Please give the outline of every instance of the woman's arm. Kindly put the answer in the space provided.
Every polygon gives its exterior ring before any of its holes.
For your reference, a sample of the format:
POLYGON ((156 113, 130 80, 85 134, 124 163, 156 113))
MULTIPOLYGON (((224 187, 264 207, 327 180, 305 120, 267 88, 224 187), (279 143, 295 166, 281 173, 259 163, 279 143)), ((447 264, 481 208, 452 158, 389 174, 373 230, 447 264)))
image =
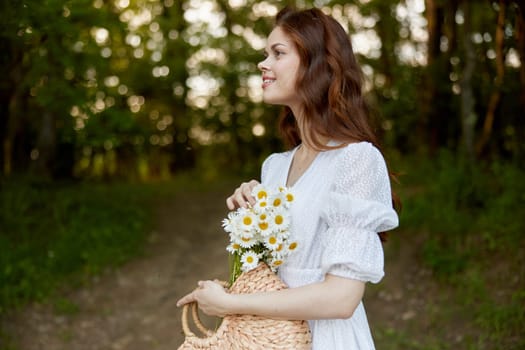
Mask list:
POLYGON ((227 294, 219 284, 209 281, 199 281, 199 288, 179 300, 177 306, 196 301, 203 312, 209 315, 220 316, 231 314, 249 314, 277 319, 300 320, 350 318, 364 295, 365 282, 363 282, 327 274, 324 281, 296 288, 291 288, 273 292, 267 292, 248 294, 227 294))

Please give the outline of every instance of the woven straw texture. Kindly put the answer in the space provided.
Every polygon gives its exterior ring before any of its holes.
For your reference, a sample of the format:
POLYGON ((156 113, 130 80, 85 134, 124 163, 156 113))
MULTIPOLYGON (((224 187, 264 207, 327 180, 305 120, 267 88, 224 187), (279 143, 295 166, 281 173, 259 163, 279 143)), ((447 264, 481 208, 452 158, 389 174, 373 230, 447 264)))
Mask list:
MULTIPOLYGON (((304 350, 311 349, 311 335, 306 321, 298 321, 276 320, 250 315, 231 315, 224 317, 221 324, 216 331, 208 330, 201 322, 198 316, 196 303, 192 303, 184 306, 182 314, 182 323, 185 340, 178 350, 208 349, 219 350, 289 350, 293 349, 304 350), (205 336, 199 337, 192 332, 189 327, 189 308, 195 325, 205 336)), ((287 287, 266 264, 260 264, 257 268, 241 274, 229 290, 229 293, 239 294, 280 290, 287 287)))

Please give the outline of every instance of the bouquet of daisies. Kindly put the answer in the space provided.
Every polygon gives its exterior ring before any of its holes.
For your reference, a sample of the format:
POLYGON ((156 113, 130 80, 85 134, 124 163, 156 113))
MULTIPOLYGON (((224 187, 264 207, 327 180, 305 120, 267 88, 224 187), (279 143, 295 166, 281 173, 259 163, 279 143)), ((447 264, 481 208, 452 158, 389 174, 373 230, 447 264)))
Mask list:
POLYGON ((239 208, 235 211, 230 212, 222 225, 225 231, 229 233, 230 243, 227 247, 231 260, 230 283, 234 282, 241 273, 249 271, 258 266, 259 262, 265 262, 274 272, 283 263, 286 258, 297 246, 297 242, 289 242, 290 234, 289 230, 290 224, 289 209, 294 197, 288 188, 281 187, 273 191, 269 191, 262 185, 258 185, 253 189, 252 194, 256 200, 255 205, 245 208, 239 208))

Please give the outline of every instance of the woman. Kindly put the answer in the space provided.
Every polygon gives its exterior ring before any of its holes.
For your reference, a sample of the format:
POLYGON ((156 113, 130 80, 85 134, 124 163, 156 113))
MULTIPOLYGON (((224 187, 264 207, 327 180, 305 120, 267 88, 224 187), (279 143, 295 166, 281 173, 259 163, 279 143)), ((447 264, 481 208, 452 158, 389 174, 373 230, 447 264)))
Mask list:
MULTIPOLYGON (((290 186, 296 198, 291 210, 293 236, 300 248, 292 254, 279 270, 280 277, 290 288, 285 290, 254 294, 228 295, 221 286, 211 281, 200 281, 198 289, 179 300, 178 306, 196 300, 204 313, 219 316, 230 314, 253 314, 271 318, 309 320, 315 350, 362 349, 373 349, 374 345, 361 299, 367 281, 376 283, 383 277, 383 252, 379 233, 395 228, 399 220, 392 206, 392 196, 388 172, 383 158, 376 145, 376 140, 368 121, 367 109, 362 95, 362 73, 354 56, 349 38, 342 27, 332 18, 315 9, 300 11, 284 9, 277 15, 275 27, 269 36, 265 51, 266 57, 258 66, 262 73, 264 102, 284 105, 280 126, 286 141, 294 147, 290 151, 269 156, 262 165, 261 181, 267 187, 290 186)), ((256 203, 250 192, 259 182, 253 180, 242 185, 226 200, 230 210, 256 203)))

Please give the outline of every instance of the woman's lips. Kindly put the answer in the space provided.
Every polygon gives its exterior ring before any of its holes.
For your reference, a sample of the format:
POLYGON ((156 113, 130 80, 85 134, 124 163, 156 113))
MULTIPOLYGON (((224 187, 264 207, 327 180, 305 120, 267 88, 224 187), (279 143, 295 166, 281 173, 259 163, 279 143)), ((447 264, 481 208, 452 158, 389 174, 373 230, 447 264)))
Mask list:
POLYGON ((275 81, 275 79, 274 78, 264 77, 263 76, 263 80, 262 87, 263 89, 267 87, 275 81))

